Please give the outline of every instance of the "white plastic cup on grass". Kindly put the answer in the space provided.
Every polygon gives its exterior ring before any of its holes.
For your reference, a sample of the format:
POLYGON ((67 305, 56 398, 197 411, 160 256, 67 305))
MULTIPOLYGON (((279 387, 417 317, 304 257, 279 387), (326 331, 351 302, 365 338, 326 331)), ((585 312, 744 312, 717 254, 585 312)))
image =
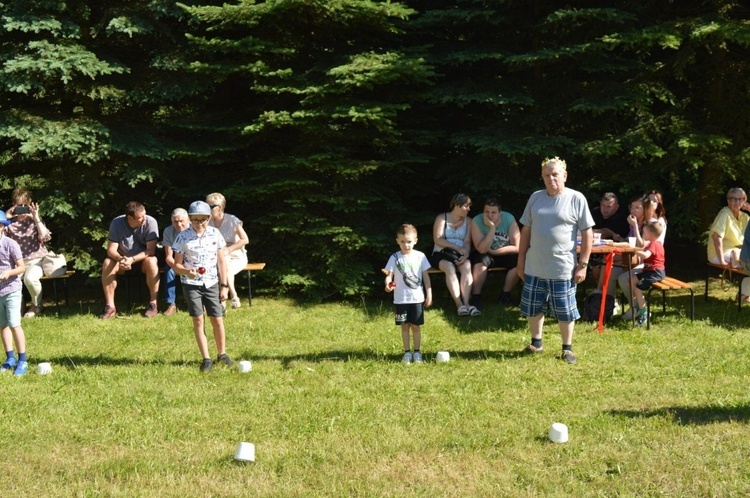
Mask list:
POLYGON ((438 351, 436 355, 436 361, 440 363, 445 363, 450 361, 450 353, 446 351, 438 351))
POLYGON ((255 462, 255 447, 253 443, 241 442, 239 445, 236 453, 234 459, 238 461, 245 462, 255 462))
POLYGON ((564 443, 568 441, 568 430, 567 426, 561 423, 553 423, 549 431, 548 437, 552 442, 559 443, 564 443))
POLYGON ((51 373, 52 372, 52 368, 50 363, 48 362, 42 362, 44 363, 39 363, 37 367, 37 373, 40 375, 46 375, 51 373))
POLYGON ((251 371, 252 371, 252 365, 250 361, 245 360, 239 362, 238 367, 240 373, 247 373, 251 371))

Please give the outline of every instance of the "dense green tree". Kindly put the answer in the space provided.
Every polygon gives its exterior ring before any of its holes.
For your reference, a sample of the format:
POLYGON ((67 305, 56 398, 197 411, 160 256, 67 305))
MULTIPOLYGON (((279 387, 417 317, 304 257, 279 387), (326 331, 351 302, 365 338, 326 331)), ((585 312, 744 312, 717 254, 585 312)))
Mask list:
POLYGON ((102 256, 109 219, 120 212, 127 201, 135 199, 145 202, 153 214, 158 214, 160 201, 170 189, 169 181, 161 170, 172 146, 169 134, 160 128, 158 118, 170 96, 164 89, 163 70, 159 66, 175 49, 175 37, 182 37, 174 27, 181 11, 167 1, 103 2, 40 0, 32 2, 11 1, 0 5, 0 134, 3 189, 7 191, 19 185, 32 189, 48 217, 55 236, 53 246, 67 250, 79 270, 96 269, 102 256))
POLYGON ((399 33, 393 21, 407 18, 411 11, 397 3, 355 0, 278 0, 259 3, 243 0, 230 5, 185 7, 195 21, 189 35, 192 49, 187 67, 206 85, 206 92, 193 99, 184 116, 210 147, 185 153, 190 160, 216 172, 206 183, 221 185, 235 212, 245 219, 254 257, 273 261, 270 271, 284 288, 316 295, 349 296, 365 292, 374 279, 373 260, 385 258, 391 249, 399 214, 409 209, 408 195, 417 186, 408 166, 424 161, 409 148, 414 139, 408 130, 399 127, 400 116, 408 111, 416 89, 430 80, 430 69, 417 57, 408 57, 401 49, 399 33))

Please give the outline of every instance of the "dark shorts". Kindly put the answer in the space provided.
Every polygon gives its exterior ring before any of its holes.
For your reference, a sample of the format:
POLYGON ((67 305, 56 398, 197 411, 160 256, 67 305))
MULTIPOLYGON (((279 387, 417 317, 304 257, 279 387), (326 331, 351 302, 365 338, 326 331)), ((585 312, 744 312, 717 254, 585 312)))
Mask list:
POLYGON ((512 269, 517 267, 518 253, 498 256, 493 256, 487 253, 482 254, 474 251, 471 255, 471 261, 472 267, 478 264, 484 264, 488 269, 497 267, 498 268, 503 268, 512 269))
POLYGON ((520 307, 522 317, 533 317, 550 310, 552 315, 560 322, 569 322, 578 320, 580 316, 576 301, 576 284, 570 279, 561 280, 553 279, 543 279, 526 274, 525 278, 520 307))
POLYGON ((395 321, 396 325, 402 325, 407 323, 415 325, 424 325, 424 308, 423 303, 412 303, 410 304, 394 304, 395 321))
POLYGON ((641 290, 648 290, 651 286, 652 283, 658 282, 664 280, 665 276, 665 270, 648 270, 635 274, 639 281, 636 285, 637 288, 641 290))
POLYGON ((437 251, 432 253, 428 256, 428 260, 432 268, 439 269, 439 264, 441 260, 447 259, 445 254, 437 251))
POLYGON ((218 282, 208 289, 204 286, 188 285, 187 284, 182 286, 185 299, 187 303, 189 314, 192 317, 201 316, 204 312, 204 306, 207 315, 210 317, 219 317, 223 316, 223 311, 220 300, 219 291, 219 285, 218 282))

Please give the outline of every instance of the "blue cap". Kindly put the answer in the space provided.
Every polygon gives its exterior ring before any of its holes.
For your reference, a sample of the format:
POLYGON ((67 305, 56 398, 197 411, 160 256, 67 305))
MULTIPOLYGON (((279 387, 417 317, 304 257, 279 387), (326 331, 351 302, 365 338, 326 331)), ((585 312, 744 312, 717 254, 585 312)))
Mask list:
POLYGON ((188 210, 188 215, 200 215, 211 216, 211 208, 206 202, 202 201, 196 201, 191 203, 188 210))
POLYGON ((7 220, 5 212, 0 210, 0 224, 7 226, 11 223, 9 220, 7 220))

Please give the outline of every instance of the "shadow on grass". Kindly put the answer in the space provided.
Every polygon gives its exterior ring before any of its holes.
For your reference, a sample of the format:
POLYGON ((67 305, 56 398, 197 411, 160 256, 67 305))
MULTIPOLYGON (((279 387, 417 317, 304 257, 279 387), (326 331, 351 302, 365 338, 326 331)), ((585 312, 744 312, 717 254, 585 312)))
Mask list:
POLYGON ((56 365, 73 369, 84 366, 88 367, 105 366, 109 367, 114 366, 126 366, 161 365, 184 366, 199 362, 199 360, 188 361, 165 361, 157 359, 144 360, 140 359, 124 357, 116 357, 100 354, 95 356, 65 355, 61 356, 39 359, 39 361, 46 361, 56 365))
MULTIPOLYGON (((363 362, 374 361, 386 363, 401 363, 402 353, 390 354, 384 354, 367 350, 347 351, 339 350, 337 351, 328 351, 317 353, 286 356, 262 355, 256 355, 249 351, 244 352, 237 357, 248 358, 259 361, 280 361, 284 369, 294 368, 296 363, 349 362, 363 362)), ((486 360, 507 360, 527 356, 522 350, 506 351, 483 351, 450 351, 451 360, 481 361, 486 360)), ((436 351, 423 352, 425 363, 435 363, 436 351)))
POLYGON ((701 425, 725 422, 746 422, 750 421, 750 404, 735 406, 720 406, 716 405, 700 406, 671 406, 648 410, 610 410, 609 413, 613 415, 624 416, 632 418, 653 417, 670 417, 676 423, 680 425, 701 425))

